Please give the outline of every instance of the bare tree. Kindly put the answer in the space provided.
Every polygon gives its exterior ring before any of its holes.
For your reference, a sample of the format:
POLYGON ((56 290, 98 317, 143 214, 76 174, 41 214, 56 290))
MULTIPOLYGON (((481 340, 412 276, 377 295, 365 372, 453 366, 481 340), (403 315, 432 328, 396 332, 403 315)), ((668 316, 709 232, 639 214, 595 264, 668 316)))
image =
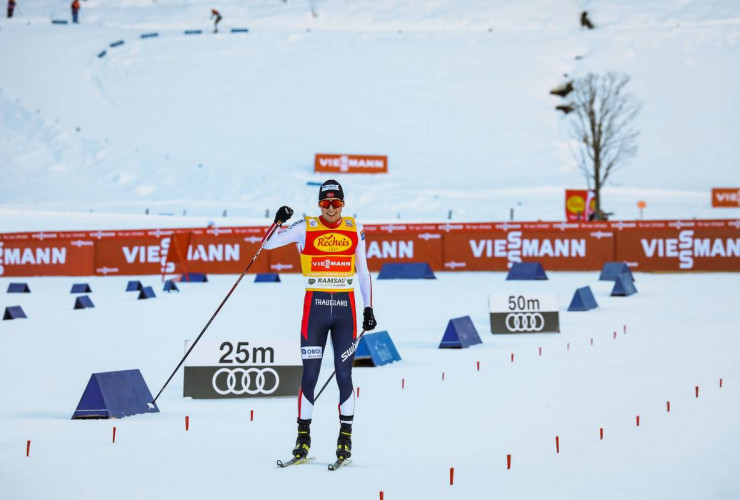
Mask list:
POLYGON ((603 75, 590 73, 582 78, 575 80, 571 103, 573 107, 570 135, 577 141, 577 151, 573 151, 577 162, 586 177, 588 187, 595 191, 595 218, 602 221, 606 216, 601 208, 601 189, 614 171, 628 162, 635 154, 637 150, 636 139, 639 133, 634 127, 634 121, 643 105, 631 94, 624 90, 630 79, 627 75, 610 72, 603 75))

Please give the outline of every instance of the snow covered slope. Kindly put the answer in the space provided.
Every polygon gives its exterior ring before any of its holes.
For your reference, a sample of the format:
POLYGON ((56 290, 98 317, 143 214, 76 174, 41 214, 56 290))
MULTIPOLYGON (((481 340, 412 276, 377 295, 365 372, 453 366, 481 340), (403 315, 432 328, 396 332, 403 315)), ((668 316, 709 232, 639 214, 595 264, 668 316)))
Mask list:
POLYGON ((316 152, 388 154, 390 175, 342 176, 350 209, 364 220, 446 220, 451 209, 454 220, 506 220, 513 207, 515 219, 563 219, 563 188, 586 185, 570 156, 566 121, 553 108, 560 100, 548 94, 564 77, 614 69, 631 75, 630 90, 646 104, 637 124, 641 132, 636 160, 615 174, 604 204, 618 218, 638 218, 637 200, 646 199, 648 218, 737 217, 740 211, 710 209, 710 187, 737 185, 740 36, 740 4, 730 1, 564 2, 448 1, 260 1, 250 2, 160 1, 83 2, 80 25, 56 25, 49 21, 70 17, 65 1, 20 2, 15 19, 0 19, 0 155, 0 230, 65 228, 88 212, 159 213, 216 218, 226 210, 231 222, 264 217, 265 210, 290 202, 300 214, 315 207, 315 188, 305 183, 324 179, 311 171, 316 152), (74 212, 53 228, 33 225, 38 210, 74 212), (577 23, 581 9, 588 9, 599 29, 583 32, 577 23), (210 7, 219 8, 224 17, 219 35, 211 34, 210 7), (26 211, 29 227, 16 223, 17 210, 26 211), (249 34, 231 34, 229 29, 249 27, 249 34), (185 29, 202 29, 203 35, 183 35, 185 29), (157 31, 158 38, 139 37, 157 31))

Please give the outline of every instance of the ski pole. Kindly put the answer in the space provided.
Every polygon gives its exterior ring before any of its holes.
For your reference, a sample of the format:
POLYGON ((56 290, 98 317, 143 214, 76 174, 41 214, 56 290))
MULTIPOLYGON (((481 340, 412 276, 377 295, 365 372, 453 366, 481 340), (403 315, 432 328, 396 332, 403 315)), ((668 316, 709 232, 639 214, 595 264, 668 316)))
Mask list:
MULTIPOLYGON (((336 370, 334 370, 330 377, 327 380, 314 399, 314 404, 318 399, 321 394, 330 382, 334 377, 336 373, 336 370)), ((357 345, 362 337, 362 336, 367 332, 363 329, 361 333, 353 343, 355 346, 355 350, 357 345)), ((341 361, 343 362, 342 363, 346 361, 346 359, 341 361)))
POLYGON ((167 380, 151 403, 148 403, 149 408, 153 408, 158 398, 169 383, 177 371, 191 352, 202 336, 208 328, 219 312, 248 271, 259 255, 264 247, 265 242, 267 241, 274 231, 277 226, 274 222, 262 240, 260 247, 246 268, 239 277, 223 300, 195 340, 167 380))

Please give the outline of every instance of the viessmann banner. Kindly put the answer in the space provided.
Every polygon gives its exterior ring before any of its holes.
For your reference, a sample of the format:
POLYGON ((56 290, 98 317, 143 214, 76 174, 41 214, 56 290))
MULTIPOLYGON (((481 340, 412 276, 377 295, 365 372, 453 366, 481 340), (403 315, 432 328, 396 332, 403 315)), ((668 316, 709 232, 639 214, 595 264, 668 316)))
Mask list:
MULTIPOLYGON (((371 271, 378 271, 385 262, 428 262, 434 271, 505 271, 515 262, 540 261, 547 270, 599 270, 606 261, 626 261, 634 271, 740 271, 740 220, 665 221, 468 223, 365 225, 368 262, 371 271)), ((267 227, 253 227, 160 229, 154 230, 12 233, 0 233, 0 276, 61 276, 169 274, 182 272, 182 268, 167 260, 170 244, 176 234, 189 234, 189 246, 180 250, 188 272, 240 274, 258 249, 267 227)), ((295 247, 290 245, 276 250, 263 251, 250 270, 255 273, 268 272, 289 273, 300 272, 299 256, 295 247)))
POLYGON ((315 172, 334 173, 388 173, 388 157, 383 155, 365 155, 316 153, 315 157, 315 172))

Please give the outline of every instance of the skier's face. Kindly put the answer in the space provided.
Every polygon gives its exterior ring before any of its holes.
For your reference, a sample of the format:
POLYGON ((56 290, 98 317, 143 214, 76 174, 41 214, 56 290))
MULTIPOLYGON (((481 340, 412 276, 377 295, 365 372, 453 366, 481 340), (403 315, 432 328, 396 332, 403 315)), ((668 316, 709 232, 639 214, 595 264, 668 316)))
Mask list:
POLYGON ((336 223, 341 217, 342 210, 344 205, 343 202, 337 203, 341 200, 322 200, 319 204, 321 211, 322 216, 325 221, 331 224, 336 223))

